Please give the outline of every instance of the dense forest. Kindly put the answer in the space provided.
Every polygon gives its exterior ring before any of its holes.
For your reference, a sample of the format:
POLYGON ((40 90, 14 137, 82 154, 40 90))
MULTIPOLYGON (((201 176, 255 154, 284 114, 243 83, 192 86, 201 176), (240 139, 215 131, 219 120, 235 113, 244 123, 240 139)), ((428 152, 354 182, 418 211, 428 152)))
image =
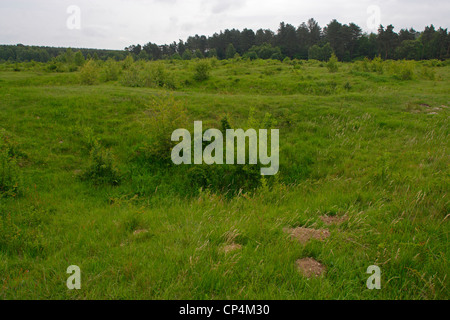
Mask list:
MULTIPOLYGON (((25 61, 47 62, 55 59, 57 60, 62 58, 66 53, 68 48, 58 47, 27 46, 22 44, 15 45, 0 45, 0 61, 27 62, 25 61)), ((126 51, 116 50, 86 49, 77 49, 78 56, 82 55, 84 59, 91 59, 98 60, 96 59, 106 60, 110 58, 117 60, 124 60, 128 54, 126 51)))
MULTIPOLYGON (((413 29, 401 29, 397 34, 392 24, 386 27, 380 26, 377 33, 363 33, 362 29, 354 23, 342 24, 335 19, 322 28, 312 17, 297 28, 292 25, 281 22, 276 33, 268 29, 260 29, 255 32, 250 29, 238 30, 234 29, 216 33, 211 36, 199 35, 191 36, 185 41, 174 42, 170 44, 160 45, 150 42, 143 45, 131 45, 123 51, 113 50, 79 49, 85 58, 100 59, 104 60, 111 58, 118 60, 124 59, 127 54, 132 54, 136 59, 149 60, 172 59, 180 59, 189 60, 193 58, 216 57, 220 59, 227 59, 239 56, 250 59, 276 59, 281 60, 287 57, 294 59, 314 59, 324 61, 329 59, 333 52, 340 61, 350 61, 364 57, 371 58, 379 56, 383 59, 407 59, 411 60, 434 59, 445 59, 450 58, 450 35, 446 29, 441 28, 437 29, 432 25, 426 27, 420 32, 413 29)), ((65 48, 25 46, 19 44, 15 46, 5 45, 0 47, 0 61, 33 61, 46 62, 55 58, 65 52, 65 48)))

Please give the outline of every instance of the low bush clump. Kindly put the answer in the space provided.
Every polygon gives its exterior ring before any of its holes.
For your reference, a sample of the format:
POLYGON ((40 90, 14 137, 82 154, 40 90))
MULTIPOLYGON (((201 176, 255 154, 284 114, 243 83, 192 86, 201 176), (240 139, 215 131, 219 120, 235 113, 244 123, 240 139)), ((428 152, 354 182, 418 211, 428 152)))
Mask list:
POLYGON ((201 60, 197 62, 194 67, 195 71, 194 78, 195 80, 200 82, 203 81, 208 80, 210 76, 211 65, 210 65, 209 61, 205 60, 201 60))
POLYGON ((412 80, 414 77, 414 66, 413 62, 409 61, 403 61, 399 62, 396 62, 392 67, 392 72, 394 73, 394 77, 400 80, 412 80))
POLYGON ((120 181, 120 174, 115 164, 113 155, 112 155, 111 151, 104 149, 98 141, 94 141, 90 154, 89 164, 82 175, 82 179, 91 181, 94 185, 106 184, 117 185, 120 181))
POLYGON ((334 53, 333 53, 330 58, 328 62, 327 63, 327 67, 329 71, 333 73, 338 71, 338 60, 334 53))
POLYGON ((176 89, 176 85, 174 77, 167 71, 162 63, 156 63, 148 65, 139 61, 138 63, 134 63, 126 69, 120 81, 122 85, 130 87, 148 87, 152 88, 159 87, 170 89, 176 89))
POLYGON ((176 143, 170 140, 173 131, 179 128, 185 128, 187 124, 186 111, 183 105, 175 100, 172 96, 164 96, 154 99, 149 109, 145 112, 145 116, 141 120, 144 132, 149 142, 143 147, 146 158, 152 162, 171 163, 171 150, 176 143))
POLYGON ((105 63, 103 67, 102 74, 102 81, 108 82, 109 81, 117 81, 119 77, 121 71, 119 66, 117 62, 110 58, 105 62, 105 63))
POLYGON ((97 83, 98 82, 99 72, 96 62, 92 60, 89 60, 81 69, 80 74, 80 78, 81 84, 86 85, 93 85, 97 83))

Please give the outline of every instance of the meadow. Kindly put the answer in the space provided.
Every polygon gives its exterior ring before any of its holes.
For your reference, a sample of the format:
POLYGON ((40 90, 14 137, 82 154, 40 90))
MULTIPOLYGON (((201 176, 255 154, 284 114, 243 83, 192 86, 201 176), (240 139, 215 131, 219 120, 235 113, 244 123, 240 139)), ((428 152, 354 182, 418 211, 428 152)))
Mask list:
POLYGON ((82 67, 52 62, 0 63, 0 299, 449 299, 449 166, 450 64, 446 61, 402 61, 362 60, 349 63, 291 60, 202 59, 198 60, 135 61, 130 57, 122 61, 86 61, 82 67), (203 121, 204 128, 276 128, 280 130, 280 170, 274 177, 261 177, 258 165, 174 165, 170 160, 170 135, 175 128, 192 129, 195 120, 203 121), (323 266, 325 273, 311 278, 298 270, 298 260, 312 258, 323 266), (81 268, 81 290, 68 290, 66 268, 74 264, 81 268), (373 264, 381 268, 381 290, 368 290, 366 269, 373 264), (320 236, 298 239, 293 230, 320 230, 320 236))

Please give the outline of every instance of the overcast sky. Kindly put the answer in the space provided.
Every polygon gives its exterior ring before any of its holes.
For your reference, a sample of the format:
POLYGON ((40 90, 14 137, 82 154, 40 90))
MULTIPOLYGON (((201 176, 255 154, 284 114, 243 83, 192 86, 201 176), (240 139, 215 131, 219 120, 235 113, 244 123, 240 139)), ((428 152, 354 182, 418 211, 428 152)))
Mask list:
POLYGON ((342 23, 356 22, 364 31, 370 31, 367 21, 373 18, 373 11, 368 12, 369 6, 378 6, 380 10, 380 22, 384 25, 393 24, 397 33, 401 28, 412 27, 421 31, 428 24, 449 28, 450 0, 381 0, 377 1, 321 0, 275 0, 271 1, 263 0, 68 0, 0 0, 0 44, 18 44, 86 48, 121 49, 131 44, 144 44, 150 41, 160 44, 186 39, 189 35, 210 35, 221 30, 235 28, 240 29, 251 28, 255 31, 260 28, 268 28, 276 31, 281 20, 297 26, 313 16, 322 27, 335 18, 342 23), (80 8, 79 29, 72 27, 77 26, 78 16, 75 11, 66 12, 71 5, 80 8))

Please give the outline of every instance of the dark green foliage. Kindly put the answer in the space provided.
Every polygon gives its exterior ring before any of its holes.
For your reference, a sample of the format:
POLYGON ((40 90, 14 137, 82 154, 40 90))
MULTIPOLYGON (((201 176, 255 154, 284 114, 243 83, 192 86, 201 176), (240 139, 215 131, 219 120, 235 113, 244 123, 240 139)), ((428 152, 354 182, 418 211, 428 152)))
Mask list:
POLYGON ((225 54, 226 59, 230 59, 234 58, 236 54, 236 50, 233 44, 231 43, 229 44, 228 45, 226 51, 226 56, 225 54))
POLYGON ((328 42, 325 45, 321 47, 317 45, 315 45, 309 48, 308 55, 308 59, 312 59, 322 61, 326 61, 330 59, 333 52, 331 47, 328 42))
POLYGON ((147 137, 147 142, 141 149, 144 156, 150 163, 155 162, 166 164, 171 164, 171 150, 176 143, 171 140, 172 132, 177 129, 186 127, 187 122, 186 115, 186 111, 185 107, 171 96, 163 96, 161 97, 155 97, 151 102, 150 106, 145 112, 141 119, 142 125, 147 137))
POLYGON ((333 53, 327 63, 327 67, 330 72, 334 72, 333 73, 338 71, 338 61, 336 55, 333 53))
POLYGON ((268 44, 263 44, 259 46, 254 46, 250 49, 249 54, 253 55, 255 58, 255 56, 261 59, 270 59, 274 56, 282 57, 281 50, 279 47, 273 47, 272 45, 268 44))
POLYGON ((182 56, 183 61, 184 60, 191 60, 192 58, 192 52, 189 50, 185 50, 182 56))
POLYGON ((120 183, 121 177, 119 171, 116 166, 114 158, 110 150, 104 149, 96 139, 93 143, 90 153, 89 163, 87 167, 84 171, 81 177, 83 179, 91 182, 95 185, 100 185, 105 184, 116 185, 120 183))
POLYGON ((194 67, 195 72, 194 75, 194 79, 197 81, 204 81, 208 79, 209 79, 210 75, 211 66, 208 60, 201 60, 197 62, 196 63, 194 67))
POLYGON ((99 79, 99 69, 96 62, 93 60, 89 60, 82 68, 80 72, 80 78, 81 84, 86 85, 92 85, 97 84, 97 83, 99 79))

